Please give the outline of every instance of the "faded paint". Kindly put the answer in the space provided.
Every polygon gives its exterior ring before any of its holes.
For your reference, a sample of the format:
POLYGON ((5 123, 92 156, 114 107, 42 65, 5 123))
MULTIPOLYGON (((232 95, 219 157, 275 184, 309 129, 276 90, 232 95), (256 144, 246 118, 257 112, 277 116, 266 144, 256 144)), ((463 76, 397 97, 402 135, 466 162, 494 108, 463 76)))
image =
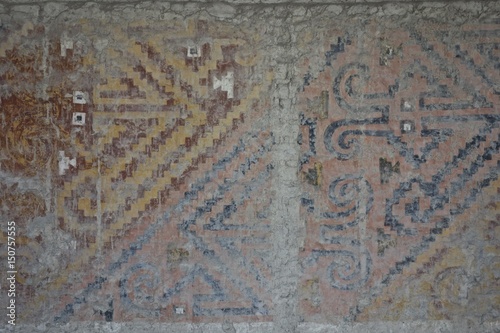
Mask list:
POLYGON ((71 2, 19 5, 4 0, 0 7, 4 39, 0 38, 1 116, 1 220, 18 222, 18 323, 24 331, 136 332, 141 331, 212 332, 282 332, 491 331, 499 330, 498 266, 499 112, 498 45, 500 41, 499 2, 370 3, 300 4, 300 0, 283 5, 252 1, 220 4, 184 1, 155 3, 71 2))

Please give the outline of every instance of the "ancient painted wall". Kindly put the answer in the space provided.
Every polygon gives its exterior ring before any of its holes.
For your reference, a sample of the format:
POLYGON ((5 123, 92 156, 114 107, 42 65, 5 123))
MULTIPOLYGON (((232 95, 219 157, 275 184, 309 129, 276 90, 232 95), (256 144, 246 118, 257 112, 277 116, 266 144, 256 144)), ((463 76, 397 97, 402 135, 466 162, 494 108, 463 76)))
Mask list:
POLYGON ((192 2, 53 2, 17 4, 8 0, 0 4, 0 142, 1 291, 2 331, 37 332, 254 332, 492 332, 500 330, 500 178, 500 4, 496 2, 388 3, 242 2, 215 3, 192 2))

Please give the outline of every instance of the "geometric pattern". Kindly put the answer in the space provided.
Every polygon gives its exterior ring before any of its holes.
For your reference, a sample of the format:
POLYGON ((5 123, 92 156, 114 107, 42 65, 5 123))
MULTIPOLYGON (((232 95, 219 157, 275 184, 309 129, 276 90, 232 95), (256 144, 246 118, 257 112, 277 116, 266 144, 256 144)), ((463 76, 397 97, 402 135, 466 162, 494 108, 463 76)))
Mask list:
MULTIPOLYGON (((57 324, 74 320, 127 321, 139 318, 181 322, 211 321, 228 316, 254 320, 269 320, 271 313, 270 295, 269 232, 270 180, 272 168, 270 154, 274 141, 267 122, 269 102, 264 94, 273 76, 262 67, 254 48, 258 35, 242 34, 247 28, 189 20, 188 25, 172 23, 151 27, 148 22, 138 21, 125 26, 105 26, 114 35, 105 41, 94 37, 103 24, 83 23, 72 33, 71 29, 54 42, 53 67, 78 78, 76 84, 62 83, 66 90, 60 93, 66 98, 58 128, 67 136, 72 145, 55 145, 48 153, 55 155, 51 178, 56 195, 53 210, 59 230, 72 236, 69 250, 63 255, 59 275, 47 279, 40 291, 30 297, 33 304, 21 304, 23 320, 50 315, 57 324), (58 296, 59 303, 50 314, 44 313, 43 305, 51 293, 58 296), (91 39, 86 50, 80 32, 91 39), (159 34, 157 29, 169 30, 169 34, 159 34)), ((30 249, 34 254, 27 260, 36 261, 36 249, 30 249)), ((29 275, 25 284, 29 285, 35 277, 29 275)))
MULTIPOLYGON (((85 230, 85 224, 95 221, 87 239, 94 239, 92 232, 104 240, 102 247, 91 243, 79 259, 105 252, 113 253, 119 242, 120 254, 105 264, 105 274, 96 276, 84 284, 80 294, 69 300, 55 320, 64 322, 74 315, 83 319, 96 314, 108 320, 126 321, 136 318, 156 318, 162 321, 196 321, 202 317, 242 316, 246 317, 269 316, 270 304, 265 296, 269 271, 268 264, 259 253, 268 246, 266 234, 268 201, 258 202, 253 198, 255 191, 265 191, 272 167, 265 162, 274 141, 268 130, 256 130, 251 120, 262 115, 263 109, 250 110, 250 105, 258 98, 261 87, 245 82, 253 66, 249 63, 242 65, 235 59, 241 49, 247 47, 242 39, 223 39, 189 45, 189 40, 160 40, 155 36, 130 39, 124 32, 115 39, 118 47, 106 49, 105 58, 115 62, 109 67, 106 59, 97 66, 100 81, 92 91, 92 131, 97 134, 92 146, 86 151, 97 160, 98 169, 81 170, 66 183, 61 195, 61 206, 73 208, 73 212, 64 211, 61 217, 76 216, 74 230, 85 230), (97 194, 86 190, 84 183, 97 176, 97 194), (96 306, 85 301, 90 295, 106 302, 96 306), (242 278, 237 274, 243 269, 248 270, 249 278, 242 278), (248 211, 254 211, 253 219, 246 218, 248 211), (150 257, 151 253, 159 253, 158 257, 150 257)), ((204 33, 205 25, 198 21, 195 33, 204 33)))
POLYGON ((498 205, 500 180, 496 180, 491 187, 484 190, 483 197, 488 199, 469 209, 469 214, 477 218, 459 219, 441 234, 436 235, 436 239, 421 256, 401 274, 395 276, 392 283, 379 294, 359 316, 359 320, 367 321, 376 318, 383 320, 457 320, 470 316, 479 318, 483 321, 495 321, 499 305, 500 289, 494 277, 498 271, 498 236, 498 205), (471 245, 479 241, 485 245, 471 251, 471 245), (472 221, 474 226, 469 226, 472 221))
MULTIPOLYGON (((485 321, 498 321, 498 246, 500 146, 500 25, 492 24, 461 26, 433 25, 386 30, 372 23, 358 33, 314 26, 296 39, 299 46, 313 36, 321 36, 319 50, 305 48, 297 67, 302 83, 291 103, 300 116, 295 128, 301 128, 296 147, 300 152, 299 168, 290 183, 299 178, 300 197, 282 204, 300 208, 300 222, 284 232, 271 223, 278 191, 273 187, 276 146, 282 143, 271 130, 272 107, 283 93, 279 77, 294 80, 271 66, 278 55, 268 53, 269 41, 253 20, 231 23, 193 19, 112 23, 95 18, 78 20, 57 33, 38 23, 2 23, 5 36, 0 36, 0 80, 5 83, 0 94, 2 114, 0 139, 1 219, 17 221, 17 306, 20 323, 117 322, 145 321, 154 323, 255 322, 274 321, 295 298, 294 294, 282 304, 272 304, 279 293, 274 289, 287 272, 276 272, 276 238, 297 250, 301 270, 297 285, 299 322, 459 320, 470 314, 485 321), (288 238, 305 222, 305 242, 291 245, 288 238)), ((7 241, 5 229, 0 234, 2 245, 7 241)), ((292 273, 282 285, 297 277, 292 273)), ((3 283, 0 301, 6 295, 3 283)))
MULTIPOLYGON (((306 244, 302 253, 301 310, 303 316, 311 321, 360 320, 378 319, 391 303, 372 303, 396 280, 407 281, 412 271, 426 272, 435 266, 423 264, 423 257, 435 255, 437 239, 446 248, 452 248, 450 230, 461 233, 457 225, 471 226, 484 190, 498 179, 500 168, 500 105, 498 85, 498 50, 500 31, 498 25, 483 25, 456 30, 451 28, 393 30, 384 32, 376 38, 367 32, 359 38, 348 34, 332 36, 318 71, 305 72, 300 104, 302 133, 299 139, 302 153, 300 162, 303 184, 301 216, 306 222, 306 244), (378 314, 370 317, 364 310, 373 312, 378 314)), ((463 266, 457 266, 442 274, 459 274, 454 283, 469 284, 463 266)), ((434 315, 439 309, 429 308, 419 317, 407 315, 404 320, 451 318, 434 315)), ((386 313, 398 314, 394 308, 386 313)))

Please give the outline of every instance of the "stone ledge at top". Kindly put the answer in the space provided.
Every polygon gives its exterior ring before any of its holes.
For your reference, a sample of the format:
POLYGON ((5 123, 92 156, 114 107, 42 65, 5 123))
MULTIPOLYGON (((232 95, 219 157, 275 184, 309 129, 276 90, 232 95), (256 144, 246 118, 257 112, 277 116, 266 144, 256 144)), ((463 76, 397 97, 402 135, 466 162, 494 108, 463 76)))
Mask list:
POLYGON ((95 0, 91 1, 79 0, 0 0, 0 4, 38 4, 54 2, 57 3, 86 3, 84 2, 93 3, 157 3, 187 3, 228 4, 232 5, 245 4, 311 4, 316 5, 327 4, 355 4, 378 3, 425 3, 436 2, 446 4, 446 3, 467 2, 490 2, 490 0, 226 0, 222 1, 206 0, 163 0, 159 1, 153 0, 149 1, 135 0, 95 0))

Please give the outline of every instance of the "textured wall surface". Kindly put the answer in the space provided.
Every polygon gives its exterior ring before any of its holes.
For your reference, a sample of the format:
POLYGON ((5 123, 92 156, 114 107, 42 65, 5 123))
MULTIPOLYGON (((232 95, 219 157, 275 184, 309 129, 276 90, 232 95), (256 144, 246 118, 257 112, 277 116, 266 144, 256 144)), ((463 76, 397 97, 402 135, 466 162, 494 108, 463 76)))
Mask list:
POLYGON ((27 2, 21 5, 8 1, 0 2, 0 201, 2 264, 0 304, 4 311, 0 331, 39 332, 432 332, 494 332, 500 330, 500 160, 500 4, 496 2, 364 3, 338 2, 334 4, 299 1, 271 4, 265 1, 193 2, 27 2), (15 263, 8 259, 9 225, 15 221, 15 263), (15 299, 15 327, 6 308, 15 299), (11 293, 10 274, 15 276, 15 297, 11 293))

